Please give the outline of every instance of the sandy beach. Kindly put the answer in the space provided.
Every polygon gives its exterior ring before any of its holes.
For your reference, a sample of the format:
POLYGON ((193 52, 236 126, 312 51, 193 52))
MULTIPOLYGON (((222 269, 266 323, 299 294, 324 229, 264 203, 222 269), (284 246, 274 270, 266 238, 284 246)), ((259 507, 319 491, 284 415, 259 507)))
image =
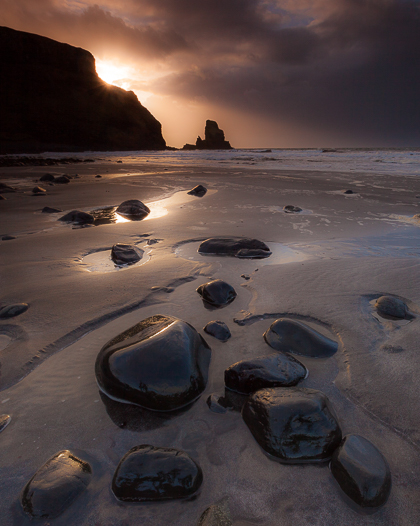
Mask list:
POLYGON ((309 169, 299 169, 292 154, 276 167, 257 161, 272 154, 230 152, 220 159, 178 152, 119 156, 104 154, 93 163, 0 168, 0 182, 15 188, 0 203, 1 307, 25 302, 30 308, 19 316, 0 320, 0 414, 11 415, 11 422, 0 434, 1 513, 3 525, 29 525, 19 501, 21 490, 37 470, 58 451, 69 449, 91 464, 93 475, 89 487, 63 514, 50 522, 55 525, 148 526, 195 526, 206 507, 221 501, 227 502, 234 526, 257 524, 265 526, 369 526, 414 526, 420 517, 420 391, 419 387, 420 267, 420 183, 418 169, 397 158, 391 171, 369 158, 352 169, 333 153, 309 169), (211 411, 206 402, 210 394, 224 395, 224 370, 238 361, 272 353, 262 336, 274 320, 283 317, 299 320, 339 343, 337 353, 329 358, 298 357, 310 374, 298 385, 323 391, 331 401, 344 435, 355 432, 372 442, 389 461, 393 487, 386 505, 368 515, 347 502, 326 464, 285 465, 268 458, 251 434, 237 409, 220 414, 211 411), (188 322, 202 335, 212 350, 208 383, 201 397, 180 414, 160 414, 108 399, 98 388, 94 367, 97 354, 109 340, 140 321, 156 314, 174 316, 188 322), (119 461, 131 447, 142 444, 178 448, 188 453, 203 469, 203 484, 194 498, 156 503, 128 504, 117 501, 111 491, 111 480, 119 461), (143 221, 124 221, 81 228, 57 220, 71 209, 100 215, 99 209, 112 209, 127 199, 139 199, 152 210, 143 221), (267 259, 243 259, 201 255, 196 251, 203 240, 217 236, 241 236, 262 240, 273 253, 267 259), (234 287, 238 297, 224 308, 214 311, 206 309, 196 289, 204 283, 220 278, 234 287), (408 306, 410 317, 401 321, 378 317, 373 304, 383 294, 399 298, 408 306), (110 260, 110 248, 117 243, 132 244, 145 251, 139 264, 117 267, 110 260), (202 330, 211 319, 225 321, 233 336, 223 343, 202 330), (49 184, 38 180, 45 174, 70 176, 70 184, 49 184), (209 190, 201 198, 186 193, 199 183, 209 190), (298 205, 302 212, 286 213, 283 206, 298 205), (32 195, 33 187, 44 187, 47 195, 32 195), (63 212, 41 213, 44 207, 58 208, 63 212))

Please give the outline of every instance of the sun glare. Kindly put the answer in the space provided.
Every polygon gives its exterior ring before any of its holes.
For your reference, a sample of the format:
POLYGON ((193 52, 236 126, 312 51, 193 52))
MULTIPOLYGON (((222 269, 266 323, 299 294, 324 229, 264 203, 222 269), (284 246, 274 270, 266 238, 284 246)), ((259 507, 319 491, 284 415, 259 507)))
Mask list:
POLYGON ((96 59, 96 70, 100 78, 106 82, 110 84, 116 85, 122 87, 122 80, 130 77, 131 69, 130 67, 126 66, 117 65, 113 63, 96 59))

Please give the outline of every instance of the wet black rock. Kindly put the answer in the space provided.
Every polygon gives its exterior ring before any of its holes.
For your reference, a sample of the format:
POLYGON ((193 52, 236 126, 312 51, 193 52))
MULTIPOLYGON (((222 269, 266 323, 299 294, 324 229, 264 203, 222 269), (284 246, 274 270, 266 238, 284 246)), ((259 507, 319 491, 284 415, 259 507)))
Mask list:
POLYGON ((42 209, 42 213, 58 213, 63 211, 60 209, 49 207, 47 206, 42 209))
POLYGON ((325 394, 317 390, 293 387, 286 388, 278 387, 258 391, 249 397, 242 410, 242 417, 259 445, 268 453, 278 458, 281 462, 290 463, 313 462, 329 460, 335 449, 339 446, 342 436, 340 428, 328 399, 325 394))
POLYGON ((302 209, 300 207, 292 205, 287 205, 283 207, 283 210, 287 213, 297 213, 302 211, 302 209))
POLYGON ((144 253, 144 251, 133 245, 126 244, 122 244, 118 243, 113 246, 111 250, 111 258, 115 264, 120 265, 126 264, 129 265, 136 263, 141 260, 144 253))
POLYGON ((395 297, 389 296, 382 296, 377 299, 375 304, 375 308, 379 314, 387 316, 394 318, 403 319, 407 316, 408 310, 407 305, 401 300, 395 297))
POLYGON ((196 289, 202 298, 204 302, 213 307, 220 308, 225 306, 231 303, 237 296, 236 292, 232 286, 222 280, 218 279, 207 283, 200 286, 196 289))
POLYGON ((296 320, 285 318, 280 318, 273 323, 263 336, 266 341, 273 349, 284 352, 290 352, 306 356, 323 358, 332 356, 338 350, 338 343, 321 334, 303 323, 296 320))
POLYGON ((215 504, 208 507, 203 513, 198 521, 197 526, 232 526, 232 522, 227 506, 215 504))
POLYGON ((16 191, 16 189, 12 187, 11 186, 4 183, 0 183, 0 194, 5 193, 15 193, 16 191))
POLYGON ((46 195, 46 190, 44 188, 37 186, 32 189, 32 193, 35 195, 46 195))
POLYGON ((228 327, 224 322, 218 320, 216 321, 211 321, 204 327, 204 331, 214 337, 223 342, 225 342, 231 337, 231 333, 228 327))
POLYGON ((58 184, 66 184, 70 183, 70 179, 69 177, 65 175, 60 175, 62 176, 55 177, 54 182, 58 184))
POLYGON ((98 174, 98 175, 95 176, 95 178, 102 178, 102 176, 98 174))
POLYGON ((307 374, 307 370, 303 364, 291 356, 282 353, 278 353, 250 360, 243 360, 232 365, 226 369, 224 375, 226 387, 234 391, 245 394, 252 393, 262 388, 277 387, 288 387, 297 385, 307 374))
POLYGON ((210 238, 202 242, 198 249, 198 253, 206 255, 218 255, 236 257, 265 258, 270 256, 271 252, 268 246, 264 243, 256 239, 237 237, 219 237, 217 238, 210 238))
POLYGON ((94 218, 91 214, 84 212, 76 210, 74 210, 70 212, 59 218, 59 221, 72 223, 79 224, 93 224, 94 222, 94 218))
POLYGON ((186 193, 189 195, 193 195, 195 196, 202 197, 206 194, 207 190, 204 186, 200 185, 198 185, 193 188, 193 189, 186 193))
POLYGON ((362 507, 379 507, 385 503, 389 495, 391 488, 391 474, 387 461, 376 447, 366 439, 357 435, 347 435, 333 455, 330 467, 333 475, 344 492, 355 502, 362 507))
POLYGON ((206 342, 191 325, 177 318, 161 315, 155 315, 142 321, 114 338, 103 347, 98 355, 95 366, 96 377, 100 389, 108 396, 114 399, 138 405, 151 410, 160 411, 170 411, 179 409, 190 404, 198 398, 206 387, 211 351, 206 342))
POLYGON ((250 275, 246 274, 242 274, 241 276, 243 279, 248 280, 250 279, 250 275))
POLYGON ((200 488, 203 478, 202 470, 199 466, 187 453, 173 448, 157 447, 149 445, 140 445, 132 448, 121 460, 114 475, 112 483, 112 491, 119 500, 132 502, 155 501, 186 498, 194 494, 200 488))
POLYGON ((353 194, 354 193, 353 190, 349 189, 345 191, 344 190, 344 194, 353 194))
POLYGON ((91 468, 89 464, 74 455, 67 449, 56 454, 47 461, 35 474, 26 485, 23 490, 21 496, 21 503, 25 512, 35 519, 52 519, 62 514, 86 488, 89 484, 91 479, 91 468))
POLYGON ((138 200, 127 200, 120 204, 116 210, 117 213, 129 219, 136 220, 140 220, 147 216, 150 212, 150 210, 145 204, 138 200))
POLYGON ((2 240, 6 241, 9 240, 13 240, 17 238, 15 237, 16 236, 6 235, 2 237, 2 240))
POLYGON ((0 310, 0 319, 10 318, 18 316, 23 313, 27 311, 29 307, 29 305, 25 303, 16 303, 18 304, 14 304, 3 306, 0 310))
POLYGON ((55 179, 54 175, 47 173, 40 177, 40 181, 43 182, 54 182, 55 180, 55 179))
POLYGON ((1 416, 0 414, 0 432, 1 432, 8 426, 11 421, 11 417, 10 416, 6 414, 2 414, 1 416))

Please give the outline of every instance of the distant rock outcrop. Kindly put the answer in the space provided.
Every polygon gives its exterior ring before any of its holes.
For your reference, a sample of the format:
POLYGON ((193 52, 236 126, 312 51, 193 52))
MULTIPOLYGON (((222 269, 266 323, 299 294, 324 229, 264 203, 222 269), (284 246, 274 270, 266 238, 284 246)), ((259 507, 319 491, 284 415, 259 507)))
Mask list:
POLYGON ((99 78, 95 69, 95 58, 87 51, 34 34, 18 31, 5 27, 0 27, 0 120, 0 154, 11 153, 54 151, 165 149, 166 143, 162 136, 161 125, 138 100, 135 94, 106 83, 99 78))
POLYGON ((205 128, 205 138, 204 140, 199 136, 196 141, 196 145, 185 144, 183 148, 184 150, 207 149, 232 149, 230 142, 225 140, 225 136, 223 130, 219 129, 217 122, 211 120, 207 120, 205 128))

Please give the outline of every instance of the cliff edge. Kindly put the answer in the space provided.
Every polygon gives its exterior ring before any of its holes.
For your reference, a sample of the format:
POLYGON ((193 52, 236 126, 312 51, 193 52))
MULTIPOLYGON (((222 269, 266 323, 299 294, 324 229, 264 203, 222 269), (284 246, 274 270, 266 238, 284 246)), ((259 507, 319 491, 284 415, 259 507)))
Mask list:
POLYGON ((96 74, 94 56, 87 51, 34 34, 18 31, 5 27, 0 27, 0 134, 0 153, 31 153, 47 151, 60 151, 165 149, 166 144, 161 131, 161 125, 146 108, 141 105, 135 94, 105 83, 96 74))

